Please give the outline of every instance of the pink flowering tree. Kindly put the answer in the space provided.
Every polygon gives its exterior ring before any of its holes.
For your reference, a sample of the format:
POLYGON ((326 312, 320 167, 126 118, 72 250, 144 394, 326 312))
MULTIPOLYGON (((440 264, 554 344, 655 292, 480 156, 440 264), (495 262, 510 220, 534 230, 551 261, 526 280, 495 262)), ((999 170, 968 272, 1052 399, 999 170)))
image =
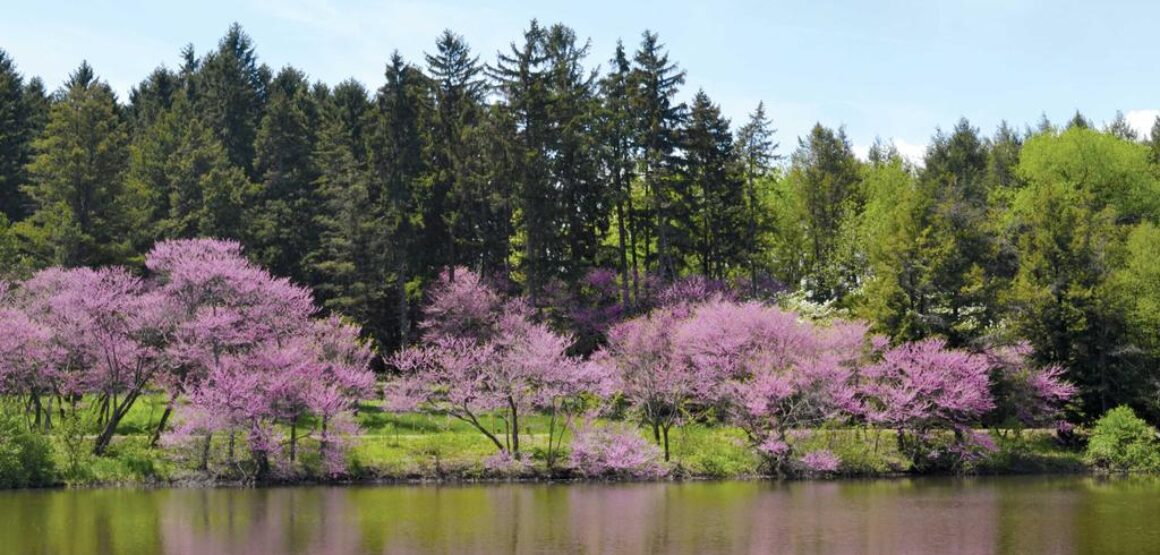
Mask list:
POLYGON ((824 327, 800 320, 795 314, 756 302, 741 303, 719 300, 699 305, 678 330, 680 348, 698 374, 715 383, 710 396, 713 404, 723 410, 727 420, 740 427, 774 472, 783 473, 799 465, 790 436, 796 431, 806 431, 832 419, 846 418, 856 403, 856 370, 865 350, 866 327, 859 323, 836 322, 824 327))
POLYGON ((1063 379, 1063 368, 1054 365, 1042 366, 1036 365, 1031 359, 1032 349, 1028 343, 1022 342, 1016 344, 987 350, 983 354, 988 358, 991 368, 991 389, 996 405, 988 419, 995 425, 1002 426, 1005 430, 1054 425, 1060 420, 1063 407, 1074 397, 1077 391, 1075 386, 1063 379))
POLYGON ((976 434, 970 428, 995 406, 990 387, 991 362, 983 355, 948 348, 942 339, 927 339, 890 348, 881 353, 880 360, 864 369, 861 390, 864 402, 862 412, 869 421, 896 430, 900 449, 918 466, 934 463, 944 455, 950 455, 952 465, 978 451, 994 449, 989 437, 976 434), (946 450, 935 447, 938 432, 953 432, 953 442, 946 450))
POLYGON ((60 353, 55 347, 51 330, 45 326, 30 319, 25 312, 12 304, 7 284, 0 282, 0 395, 5 399, 14 400, 33 426, 51 427, 54 377, 55 365, 60 353))
MULTIPOLYGON (((13 316, 13 322, 24 327, 23 337, 32 341, 24 346, 10 345, 5 348, 11 358, 12 348, 38 350, 37 345, 46 346, 53 354, 30 364, 40 367, 33 395, 40 396, 48 390, 75 411, 81 401, 90 398, 95 404, 99 429, 93 447, 94 454, 101 454, 107 449, 117 427, 141 395, 165 369, 163 348, 172 330, 172 319, 163 296, 122 268, 70 269, 51 268, 37 273, 13 293, 24 316, 13 316)), ((34 375, 24 371, 26 379, 34 375)))
POLYGON ((236 436, 244 436, 257 474, 264 477, 271 469, 272 460, 287 468, 297 461, 303 423, 310 417, 317 419, 319 454, 328 474, 341 470, 342 432, 354 430, 349 416, 358 398, 370 395, 374 377, 369 368, 371 353, 358 337, 358 329, 335 317, 315 318, 317 310, 309 291, 247 262, 235 242, 202 239, 170 241, 156 245, 146 261, 177 322, 164 354, 171 370, 161 384, 170 391, 171 409, 181 394, 188 397, 188 411, 175 433, 178 439, 195 435, 203 437, 202 467, 207 467, 211 435, 219 431, 229 434, 229 461, 233 463, 236 436))
POLYGON ((657 309, 648 314, 617 324, 608 332, 608 344, 592 358, 593 364, 600 366, 613 379, 616 388, 630 404, 645 425, 651 429, 654 442, 663 448, 665 462, 670 460, 669 431, 692 412, 705 406, 717 384, 714 375, 693 364, 681 349, 678 332, 690 315, 690 306, 679 305, 657 309))
POLYGON ((453 275, 445 273, 432 289, 431 300, 422 323, 423 343, 406 348, 388 360, 399 372, 399 378, 387 387, 388 407, 400 411, 423 409, 444 413, 468 423, 489 439, 501 453, 516 459, 520 458, 520 418, 531 410, 557 408, 561 399, 598 386, 599 376, 566 354, 570 339, 533 320, 530 307, 520 299, 505 299, 469 270, 458 268, 453 275), (499 436, 484 424, 481 419, 486 414, 497 414, 504 423, 504 431, 499 436))

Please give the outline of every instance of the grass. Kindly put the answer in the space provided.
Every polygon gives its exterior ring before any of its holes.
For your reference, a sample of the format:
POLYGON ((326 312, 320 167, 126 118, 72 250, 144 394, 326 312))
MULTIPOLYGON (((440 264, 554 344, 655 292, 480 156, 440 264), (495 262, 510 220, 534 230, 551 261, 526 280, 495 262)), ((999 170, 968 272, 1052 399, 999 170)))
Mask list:
MULTIPOLYGON (((485 461, 497 453, 494 444, 471 425, 448 415, 417 413, 396 414, 384 410, 381 402, 362 402, 356 416, 361 429, 348 454, 352 479, 473 479, 490 477, 485 461)), ((56 467, 62 480, 71 484, 144 484, 207 479, 207 474, 196 470, 201 452, 190 449, 153 449, 148 444, 168 401, 161 393, 143 396, 125 417, 106 457, 90 456, 87 440, 81 448, 68 449, 66 434, 59 430, 52 435, 56 467)), ((691 423, 671 430, 671 468, 677 477, 732 478, 762 475, 762 461, 749 446, 738 428, 691 423)), ((844 476, 878 476, 912 471, 908 459, 898 452, 895 432, 868 428, 824 427, 794 436, 795 451, 800 454, 827 448, 842 459, 844 476)), ((998 434, 995 440, 1000 450, 970 469, 978 473, 1047 473, 1084 471, 1081 454, 1058 447, 1048 430, 998 434)), ((521 450, 530 457, 535 476, 551 475, 546 461, 550 417, 540 414, 521 415, 521 450)), ((228 437, 214 436, 210 445, 214 460, 226 461, 228 437)), ((486 416, 480 420, 501 438, 505 424, 497 417, 486 416)), ((300 448, 304 462, 315 456, 313 439, 306 439, 300 448)), ((232 468, 221 462, 210 468, 210 477, 231 475, 232 468)), ((237 460, 247 457, 238 441, 237 460)), ((562 440, 565 455, 570 437, 562 440)))

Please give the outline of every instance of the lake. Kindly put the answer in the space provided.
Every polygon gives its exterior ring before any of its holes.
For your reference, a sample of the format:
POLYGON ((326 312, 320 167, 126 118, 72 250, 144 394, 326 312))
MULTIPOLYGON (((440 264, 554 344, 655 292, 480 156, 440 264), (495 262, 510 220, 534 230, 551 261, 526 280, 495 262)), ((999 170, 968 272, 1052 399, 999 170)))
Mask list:
POLYGON ((0 492, 0 553, 18 555, 49 554, 222 554, 539 553, 1013 553, 1160 553, 1160 478, 1102 479, 1074 476, 1050 477, 938 478, 818 482, 716 482, 641 484, 517 484, 442 486, 295 487, 260 489, 115 489, 0 492))

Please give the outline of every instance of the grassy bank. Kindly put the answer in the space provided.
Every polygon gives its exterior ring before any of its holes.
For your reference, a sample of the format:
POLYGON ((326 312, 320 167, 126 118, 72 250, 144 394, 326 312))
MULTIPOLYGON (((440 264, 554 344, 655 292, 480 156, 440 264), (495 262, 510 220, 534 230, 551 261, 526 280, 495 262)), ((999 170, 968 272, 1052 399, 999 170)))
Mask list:
MULTIPOLYGON (((530 479, 570 479, 565 458, 571 438, 565 433, 555 464, 549 464, 548 439, 550 420, 547 415, 529 415, 521 420, 521 450, 529 464, 515 472, 497 471, 486 463, 497 452, 493 443, 468 424, 449 416, 414 413, 397 414, 384 411, 379 403, 362 403, 358 415, 361 433, 353 439, 349 455, 349 471, 343 480, 354 481, 530 479)), ((58 482, 73 485, 215 484, 245 481, 244 473, 218 461, 201 470, 197 453, 169 447, 151 448, 149 440, 164 410, 165 398, 154 396, 143 399, 124 420, 107 455, 98 458, 88 453, 89 443, 60 428, 49 435, 58 482)), ((705 478, 712 479, 759 477, 765 473, 761 460, 747 444, 741 431, 733 427, 690 424, 672 430, 670 472, 677 479, 705 478)), ((825 448, 841 458, 842 466, 836 476, 884 476, 919 472, 899 450, 893 430, 842 427, 814 429, 795 438, 795 448, 802 452, 825 448)), ((991 431, 997 451, 970 464, 964 471, 981 474, 1084 472, 1082 453, 1062 448, 1047 430, 1020 431, 991 431)), ((229 438, 214 436, 211 446, 215 461, 226 460, 229 438)), ((484 418, 483 424, 499 432, 504 427, 501 419, 484 418)), ((309 464, 311 451, 308 437, 300 450, 300 459, 309 464)), ((309 473, 292 474, 288 480, 315 481, 309 473)))

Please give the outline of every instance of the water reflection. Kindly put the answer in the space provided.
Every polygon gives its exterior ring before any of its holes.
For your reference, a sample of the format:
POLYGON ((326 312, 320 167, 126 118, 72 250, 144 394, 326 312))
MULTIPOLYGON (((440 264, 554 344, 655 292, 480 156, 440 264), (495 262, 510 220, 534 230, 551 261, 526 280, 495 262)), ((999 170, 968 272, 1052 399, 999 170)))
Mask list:
POLYGON ((1160 512, 1160 481, 1149 479, 1102 481, 1077 477, 1046 478, 938 479, 773 484, 756 482, 605 485, 533 485, 238 489, 29 491, 0 493, 0 552, 18 554, 218 554, 547 553, 1085 553, 1148 552, 1160 546, 1160 530, 1153 525, 1160 512))

